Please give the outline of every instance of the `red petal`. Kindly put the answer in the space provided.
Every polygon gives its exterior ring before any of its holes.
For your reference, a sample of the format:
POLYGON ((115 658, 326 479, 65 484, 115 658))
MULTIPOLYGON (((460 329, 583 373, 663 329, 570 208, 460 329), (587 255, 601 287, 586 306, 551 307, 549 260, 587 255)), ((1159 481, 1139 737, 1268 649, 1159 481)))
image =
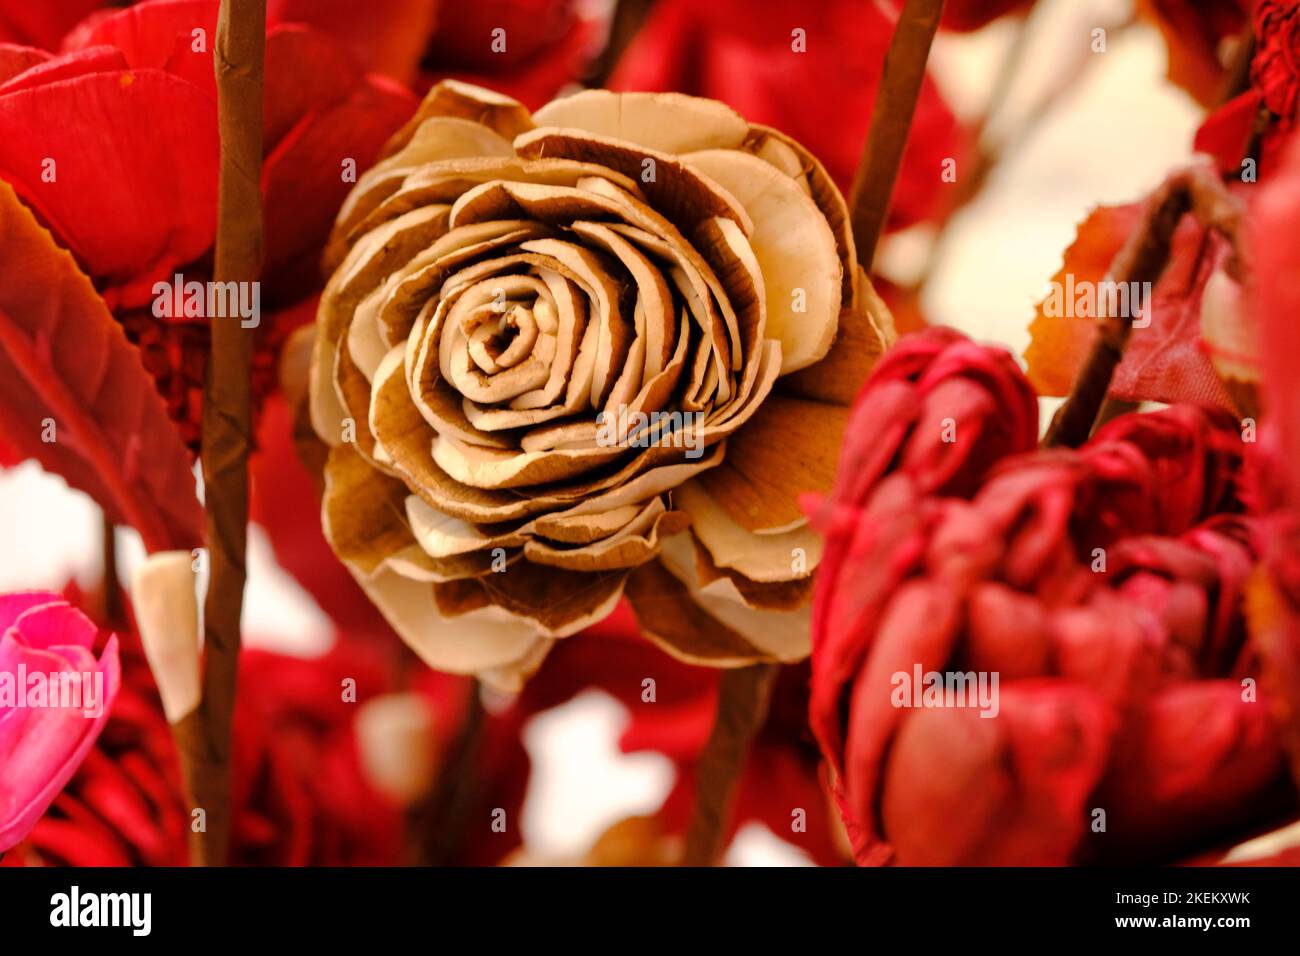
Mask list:
POLYGON ((109 45, 120 49, 131 67, 164 69, 183 77, 215 97, 215 77, 213 63, 213 50, 219 0, 156 0, 134 6, 98 20, 87 30, 69 38, 69 49, 79 49, 95 45, 109 45))
POLYGON ((218 147, 214 104, 192 85, 161 71, 92 74, 0 97, 0 174, 29 202, 94 275, 110 286, 135 285, 123 294, 134 305, 148 300, 151 282, 199 256, 211 246, 215 226, 218 147), (55 161, 55 182, 41 181, 47 158, 55 161), (75 118, 75 122, 51 122, 52 117, 75 118))
POLYGON ((125 70, 127 65, 120 52, 111 47, 98 46, 42 62, 6 81, 0 88, 0 96, 58 81, 92 73, 125 70))
POLYGON ((271 28, 266 41, 266 72, 264 130, 264 153, 270 154, 280 142, 308 112, 328 108, 347 98, 363 79, 363 75, 344 47, 336 40, 320 31, 298 26, 271 28))
POLYGON ((417 104, 414 95, 383 77, 370 77, 349 98, 336 106, 308 114, 284 139, 266 159, 262 181, 265 204, 265 275, 280 275, 275 293, 289 301, 319 284, 319 257, 336 213, 353 184, 343 178, 343 160, 352 159, 358 172, 373 164, 386 140, 411 115, 417 104))
POLYGON ((0 82, 5 82, 14 77, 51 58, 50 54, 37 48, 7 43, 0 43, 0 82))
POLYGON ((0 0, 0 39, 18 43, 27 43, 53 50, 58 48, 61 39, 75 24, 102 4, 103 0, 41 0, 37 3, 30 0, 0 0))
POLYGON ((1251 90, 1240 95, 1214 111, 1205 119, 1195 136, 1194 150, 1211 155, 1223 173, 1240 172, 1247 145, 1260 104, 1260 96, 1257 91, 1251 90))
POLYGON ((356 0, 272 0, 268 5, 268 24, 295 23, 307 24, 336 38, 346 44, 352 59, 367 71, 379 72, 405 83, 413 82, 439 13, 437 0, 367 0, 364 16, 357 16, 356 0))

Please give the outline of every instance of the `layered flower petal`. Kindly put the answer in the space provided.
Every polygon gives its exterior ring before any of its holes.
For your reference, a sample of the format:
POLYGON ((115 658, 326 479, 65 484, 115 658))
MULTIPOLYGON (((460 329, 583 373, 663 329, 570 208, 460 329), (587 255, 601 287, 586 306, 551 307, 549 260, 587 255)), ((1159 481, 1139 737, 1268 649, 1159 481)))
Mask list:
MULTIPOLYGON (((335 446, 326 469, 325 525, 332 544, 399 631, 435 666, 502 674, 534 666, 551 643, 610 613, 630 571, 663 556, 720 627, 741 630, 741 657, 797 659, 807 651, 797 610, 807 599, 815 542, 797 505, 798 490, 830 487, 834 465, 826 456, 845 424, 842 404, 774 393, 782 377, 830 359, 840 319, 869 285, 855 276, 844 202, 817 163, 802 161, 802 149, 714 102, 677 95, 584 93, 551 103, 534 116, 500 94, 449 81, 439 85, 341 207, 327 258, 336 268, 319 307, 310 410, 317 432, 335 446), (480 627, 472 646, 446 624, 480 627)), ((879 347, 883 322, 867 321, 879 347)))

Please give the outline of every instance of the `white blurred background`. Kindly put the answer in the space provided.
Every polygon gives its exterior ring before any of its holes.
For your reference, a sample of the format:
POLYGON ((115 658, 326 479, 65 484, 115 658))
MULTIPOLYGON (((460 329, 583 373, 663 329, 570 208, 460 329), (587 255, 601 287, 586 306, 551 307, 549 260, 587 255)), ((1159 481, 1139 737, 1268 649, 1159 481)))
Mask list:
MULTIPOLYGON (((1153 187, 1170 168, 1187 159, 1201 111, 1188 96, 1164 82, 1165 47, 1152 27, 1130 23, 1132 0, 1042 0, 1030 24, 1031 33, 1003 119, 986 132, 995 139, 1022 125, 1035 96, 1066 78, 1071 82, 1050 113, 1010 150, 979 197, 951 221, 922 302, 929 318, 1021 352, 1028 343, 1026 326, 1078 223, 1095 204, 1131 201, 1153 187), (1106 52, 1090 53, 1092 30, 1108 27, 1106 52)), ((579 857, 606 828, 626 816, 655 810, 671 786, 671 765, 658 755, 622 755, 615 744, 627 715, 613 699, 593 690, 534 721, 525 738, 535 766, 522 824, 531 858, 558 859, 579 857)), ((62 587, 73 576, 89 586, 99 577, 99 515, 93 503, 30 463, 0 475, 0 590, 62 587)), ((332 639, 330 623, 308 595, 274 564, 265 536, 253 528, 244 627, 251 643, 308 655, 322 651, 332 639)), ((940 36, 932 60, 939 82, 958 115, 971 121, 983 113, 1017 32, 1013 23, 996 23, 975 36, 940 36)), ((757 825, 743 829, 726 857, 732 865, 807 864, 804 854, 757 825)), ((918 233, 899 238, 881 252, 883 270, 904 279, 922 266, 931 237, 918 233)), ((125 581, 143 553, 137 536, 126 534, 119 555, 125 581)))

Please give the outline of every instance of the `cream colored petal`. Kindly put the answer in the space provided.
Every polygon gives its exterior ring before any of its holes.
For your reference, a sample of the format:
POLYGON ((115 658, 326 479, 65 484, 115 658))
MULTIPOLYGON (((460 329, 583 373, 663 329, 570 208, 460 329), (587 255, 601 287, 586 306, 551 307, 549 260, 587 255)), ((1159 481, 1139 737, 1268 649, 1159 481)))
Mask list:
POLYGON ((808 576, 820 561, 823 545, 821 536, 806 524, 786 532, 774 534, 758 534, 748 530, 732 519, 710 494, 697 481, 688 481, 674 491, 674 505, 691 515, 693 532, 719 567, 733 569, 756 582, 782 582, 808 576))
POLYGON ((731 150, 710 150, 686 155, 685 160, 729 191, 745 207, 755 226, 748 240, 761 269, 766 297, 766 334, 782 341, 783 371, 790 372, 807 366, 826 355, 834 338, 841 304, 842 267, 834 235, 819 207, 787 175, 757 157, 731 150))
POLYGON ((433 86, 425 96, 414 116, 396 133, 385 147, 384 156, 388 156, 402 149, 422 125, 431 117, 449 117, 470 120, 491 130, 508 140, 531 128, 532 122, 529 112, 524 106, 512 98, 488 89, 453 79, 444 79, 433 86))
POLYGON ((135 570, 132 577, 132 603, 144 651, 159 691, 165 715, 170 723, 174 723, 193 711, 200 702, 199 618, 193 557, 190 551, 172 551, 151 554, 135 570))
POLYGON ((521 534, 493 535, 484 532, 477 526, 438 511, 415 495, 406 498, 406 512, 412 533, 426 554, 436 558, 449 557, 497 547, 502 548, 518 547, 524 543, 525 536, 521 534))
POLYGON ((395 631, 427 665, 436 669, 461 674, 493 672, 495 679, 513 689, 526 673, 529 663, 535 668, 538 647, 550 647, 531 622, 492 608, 447 619, 439 610, 430 584, 407 579, 383 568, 373 578, 353 572, 359 584, 395 631))
POLYGON ((399 190, 408 175, 426 164, 442 160, 470 157, 508 157, 514 154, 511 142, 489 128, 471 120, 446 117, 433 117, 423 121, 403 148, 374 165, 360 177, 340 208, 336 221, 339 229, 345 231, 353 227, 383 201, 399 190))
POLYGON ((857 262, 856 246, 850 223, 848 206, 838 187, 821 162, 801 144, 778 130, 759 124, 752 124, 745 148, 785 172, 789 172, 791 164, 790 156, 795 156, 802 175, 795 177, 802 190, 809 192, 824 215, 836 239, 843 269, 842 303, 847 307, 864 308, 858 297, 861 281, 866 278, 857 262))
POLYGON ((615 93, 603 90, 588 90, 551 102, 533 114, 536 126, 572 127, 669 153, 678 153, 711 148, 738 148, 748 135, 749 126, 741 116, 720 102, 674 93, 615 93))
POLYGON ((696 569, 693 547, 690 538, 691 532, 684 532, 661 541, 661 563, 686 586, 702 609, 730 629, 742 635, 758 649, 784 662, 794 662, 806 658, 811 650, 810 626, 811 622, 811 604, 792 612, 762 611, 751 609, 736 593, 734 597, 722 588, 705 591, 701 586, 696 569))

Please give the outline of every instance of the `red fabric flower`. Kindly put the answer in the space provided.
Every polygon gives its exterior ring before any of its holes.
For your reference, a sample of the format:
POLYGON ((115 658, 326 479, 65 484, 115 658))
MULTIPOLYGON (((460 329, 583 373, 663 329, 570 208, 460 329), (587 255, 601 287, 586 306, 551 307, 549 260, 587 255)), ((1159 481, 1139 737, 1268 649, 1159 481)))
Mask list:
MULTIPOLYGON (((892 20, 877 4, 837 0, 812 5, 781 0, 725 0, 703 4, 686 0, 660 0, 617 66, 609 85, 616 90, 676 91, 723 101, 754 122, 770 125, 798 140, 823 162, 842 190, 848 194, 866 136, 880 79, 881 65, 892 35, 892 20)), ((941 214, 947 197, 939 172, 946 157, 960 159, 964 148, 957 124, 934 83, 925 81, 891 210, 890 228, 900 228, 941 214)))
POLYGON ((379 0, 360 12, 353 0, 271 0, 267 14, 272 22, 299 22, 327 32, 345 44, 367 69, 387 75, 422 92, 440 80, 450 77, 494 89, 535 109, 554 98, 567 85, 577 82, 599 39, 598 23, 582 15, 576 0, 479 0, 473 3, 455 3, 432 0, 379 0))
POLYGON ((0 42, 56 50, 61 39, 69 29, 84 17, 103 5, 103 0, 44 0, 35 4, 29 0, 1 0, 0 5, 0 42))
POLYGON ((1282 120, 1283 128, 1289 129, 1297 117, 1297 106, 1300 102, 1300 6, 1293 0, 1260 0, 1255 12, 1255 26, 1258 43, 1251 69, 1252 82, 1259 91, 1266 106, 1282 120))
POLYGON ((1255 129, 1260 108, 1266 107, 1271 117, 1262 130, 1258 159, 1260 178, 1269 175, 1281 160, 1282 145, 1300 117, 1300 6, 1296 0, 1258 0, 1253 17, 1256 46, 1251 65, 1251 88, 1209 115, 1197 133, 1194 147, 1213 156, 1224 173, 1240 174, 1245 147, 1255 129))
MULTIPOLYGON (((0 172, 78 260, 138 346, 187 442, 196 446, 208 331, 203 317, 158 317, 149 305, 156 300, 155 285, 181 273, 186 281, 209 279, 215 226, 218 151, 212 55, 219 0, 153 0, 119 11, 100 11, 66 36, 60 56, 36 48, 0 47, 0 172)), ((286 329, 270 314, 319 287, 318 257, 337 209, 350 186, 346 163, 361 171, 373 163, 384 141, 414 111, 415 95, 386 78, 363 73, 339 41, 301 25, 272 24, 267 37, 263 184, 266 226, 262 305, 266 314, 258 328, 261 362, 254 382, 259 399, 274 386, 275 353, 286 329)))
MULTIPOLYGON (((882 476, 822 516, 829 541, 817 585, 813 627, 812 724, 836 777, 837 794, 859 863, 1035 864, 1172 858, 1236 829, 1267 820, 1288 800, 1278 734, 1268 710, 1243 694, 1242 679, 1258 673, 1241 614, 1242 593, 1257 556, 1258 527, 1240 515, 1241 437, 1226 413, 1183 406, 1117 419, 1080 451, 1032 452, 1003 459, 970 498, 934 493, 901 452, 882 476), (978 700, 919 697, 923 686, 959 673, 983 682, 978 700)), ((967 455, 975 464, 998 458, 998 448, 977 434, 967 455)), ((1012 418, 1028 414, 1032 396, 1022 392, 1012 418)), ((869 383, 862 402, 880 393, 869 383)))
POLYGON ((1255 256, 1251 310, 1259 341, 1267 346, 1260 350, 1263 404, 1267 413, 1266 426, 1252 450, 1253 475, 1256 481, 1254 508, 1266 527, 1264 565, 1252 588, 1251 625, 1267 665, 1266 684, 1278 692, 1272 707, 1283 729, 1294 777, 1300 785, 1300 477, 1294 464, 1300 449, 1300 395, 1296 388, 1296 356, 1300 347, 1300 326, 1295 319, 1300 304, 1300 280, 1294 266, 1300 248, 1294 224, 1300 212, 1300 136, 1283 152, 1276 176, 1253 196, 1249 220, 1249 241, 1255 256))

